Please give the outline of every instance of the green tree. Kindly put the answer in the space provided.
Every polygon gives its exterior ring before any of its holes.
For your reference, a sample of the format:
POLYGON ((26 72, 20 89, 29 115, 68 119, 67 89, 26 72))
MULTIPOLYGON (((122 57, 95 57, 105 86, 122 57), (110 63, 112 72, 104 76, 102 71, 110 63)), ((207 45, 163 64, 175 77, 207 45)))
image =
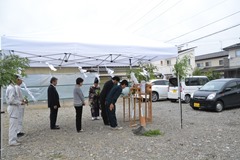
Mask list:
MULTIPOLYGON (((26 76, 25 71, 25 69, 29 67, 29 60, 26 58, 20 58, 19 56, 10 54, 12 55, 8 55, 0 59, 0 75, 1 73, 0 80, 0 97, 2 98, 1 92, 2 86, 6 86, 13 80, 14 76, 14 74, 17 74, 19 69, 20 71, 21 69, 21 76, 26 76)), ((2 104, 1 102, 0 100, 0 104, 2 104)))
POLYGON ((196 68, 195 68, 193 72, 193 75, 203 75, 207 76, 209 80, 212 80, 221 78, 221 73, 220 72, 216 72, 212 69, 210 69, 206 72, 203 72, 202 69, 196 68))
POLYGON ((181 58, 178 58, 175 65, 174 64, 173 72, 175 76, 178 76, 179 74, 179 79, 181 80, 188 75, 188 74, 191 69, 191 65, 189 64, 189 60, 191 55, 185 55, 181 58))
POLYGON ((196 67, 193 72, 192 75, 195 76, 200 76, 204 74, 200 68, 196 67))
POLYGON ((142 80, 149 81, 150 79, 154 79, 155 78, 154 71, 155 69, 156 71, 157 67, 150 63, 149 64, 145 64, 139 63, 140 67, 135 69, 128 70, 127 73, 127 77, 130 78, 130 74, 131 72, 135 73, 135 77, 137 78, 138 82, 141 82, 142 80), (145 76, 141 74, 143 72, 143 68, 144 69, 148 72, 150 77, 149 78, 149 79, 145 76))
POLYGON ((221 78, 221 73, 219 72, 214 72, 213 69, 209 69, 208 71, 204 73, 208 78, 210 80, 218 79, 221 78))
POLYGON ((1 72, 0 81, 0 87, 8 85, 11 79, 12 80, 14 78, 14 74, 18 73, 18 70, 21 70, 21 76, 26 76, 25 71, 29 66, 29 60, 26 58, 22 58, 17 55, 11 55, 13 54, 5 56, 3 59, 0 60, 0 74, 1 72))
MULTIPOLYGON (((2 98, 1 92, 2 86, 7 86, 14 77, 14 74, 17 74, 19 69, 20 71, 21 69, 21 76, 26 76, 25 71, 25 69, 29 67, 29 60, 26 58, 20 58, 19 56, 10 54, 12 55, 8 55, 0 59, 0 75, 1 73, 0 80, 0 97, 2 98)), ((1 104, 1 100, 0 102, 1 104)))

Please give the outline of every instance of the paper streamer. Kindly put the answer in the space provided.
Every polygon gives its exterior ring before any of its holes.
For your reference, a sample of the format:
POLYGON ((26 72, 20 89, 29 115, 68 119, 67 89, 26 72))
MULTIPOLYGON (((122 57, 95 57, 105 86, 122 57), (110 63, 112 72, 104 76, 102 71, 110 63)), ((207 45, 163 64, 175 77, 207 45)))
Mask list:
POLYGON ((78 68, 81 74, 83 74, 85 78, 89 77, 86 75, 87 71, 87 70, 81 68, 83 67, 79 66, 78 67, 78 68))
POLYGON ((111 77, 114 77, 114 73, 113 75, 114 71, 106 67, 106 70, 111 77))
POLYGON ((57 70, 53 65, 48 63, 47 61, 46 63, 51 70, 56 71, 57 71, 57 70))
POLYGON ((33 95, 30 90, 29 90, 24 82, 22 82, 22 84, 27 92, 31 97, 34 102, 36 102, 37 101, 35 97, 33 95))
POLYGON ((134 84, 139 84, 137 78, 135 77, 135 73, 132 72, 130 73, 131 81, 133 81, 134 84))

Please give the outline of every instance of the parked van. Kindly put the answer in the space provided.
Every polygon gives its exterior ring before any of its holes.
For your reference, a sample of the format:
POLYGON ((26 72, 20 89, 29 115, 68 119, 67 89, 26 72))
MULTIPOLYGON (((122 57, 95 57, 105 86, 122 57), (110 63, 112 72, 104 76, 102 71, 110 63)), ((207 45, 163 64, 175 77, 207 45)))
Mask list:
MULTIPOLYGON (((187 77, 183 80, 181 81, 180 86, 181 95, 181 99, 187 103, 191 102, 190 101, 191 94, 193 93, 200 88, 209 81, 207 77, 205 76, 190 76, 192 77, 187 77)), ((176 102, 178 99, 178 83, 177 78, 170 78, 169 81, 168 95, 168 99, 172 101, 170 102, 176 102)))

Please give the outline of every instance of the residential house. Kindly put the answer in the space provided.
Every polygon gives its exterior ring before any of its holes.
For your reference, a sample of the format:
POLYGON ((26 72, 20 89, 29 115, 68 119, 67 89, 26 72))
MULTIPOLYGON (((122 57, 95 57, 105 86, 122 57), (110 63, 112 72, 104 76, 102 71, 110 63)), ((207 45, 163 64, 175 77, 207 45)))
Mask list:
POLYGON ((224 75, 225 78, 240 78, 240 43, 238 43, 224 48, 222 49, 228 52, 228 58, 229 62, 228 64, 230 65, 226 65, 224 75))
POLYGON ((184 55, 189 55, 189 63, 191 67, 190 72, 189 70, 189 75, 191 75, 195 66, 195 53, 194 51, 195 47, 191 48, 178 51, 178 55, 178 57, 172 57, 171 58, 163 59, 159 61, 152 62, 152 64, 156 66, 158 71, 156 72, 160 72, 164 77, 168 79, 169 78, 173 76, 174 76, 173 70, 176 63, 177 59, 179 57, 181 59, 184 55))
POLYGON ((219 51, 221 52, 216 52, 208 54, 200 55, 195 57, 196 66, 204 72, 206 72, 210 70, 210 69, 217 72, 220 72, 221 75, 224 76, 224 71, 226 67, 226 66, 230 65, 228 63, 228 52, 226 51, 219 51))

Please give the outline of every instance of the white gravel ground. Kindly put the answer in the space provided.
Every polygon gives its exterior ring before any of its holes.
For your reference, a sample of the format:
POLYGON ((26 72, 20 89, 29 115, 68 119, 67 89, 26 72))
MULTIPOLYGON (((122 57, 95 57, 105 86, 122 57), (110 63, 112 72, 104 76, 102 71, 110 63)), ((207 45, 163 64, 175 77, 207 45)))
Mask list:
POLYGON ((183 104, 183 130, 180 126, 180 111, 178 103, 172 103, 168 101, 160 101, 153 104, 153 123, 147 125, 146 129, 159 129, 165 135, 153 137, 137 136, 132 133, 133 128, 129 127, 129 122, 123 122, 122 107, 122 102, 120 99, 117 105, 117 116, 119 124, 123 126, 123 130, 113 131, 108 127, 104 126, 102 120, 92 121, 90 115, 90 108, 85 106, 83 114, 83 126, 84 132, 77 133, 75 127, 75 110, 68 103, 64 102, 59 110, 57 123, 62 128, 59 130, 50 130, 49 125, 49 110, 44 103, 37 105, 30 105, 26 107, 24 121, 26 136, 21 138, 22 145, 12 147, 8 146, 8 114, 2 114, 2 127, 3 135, 2 140, 3 146, 2 155, 2 159, 9 160, 56 160, 67 159, 74 160, 78 159, 87 160, 143 160, 141 159, 150 160, 240 160, 240 108, 228 110, 218 113, 207 111, 198 111, 192 110, 188 104, 183 104))

